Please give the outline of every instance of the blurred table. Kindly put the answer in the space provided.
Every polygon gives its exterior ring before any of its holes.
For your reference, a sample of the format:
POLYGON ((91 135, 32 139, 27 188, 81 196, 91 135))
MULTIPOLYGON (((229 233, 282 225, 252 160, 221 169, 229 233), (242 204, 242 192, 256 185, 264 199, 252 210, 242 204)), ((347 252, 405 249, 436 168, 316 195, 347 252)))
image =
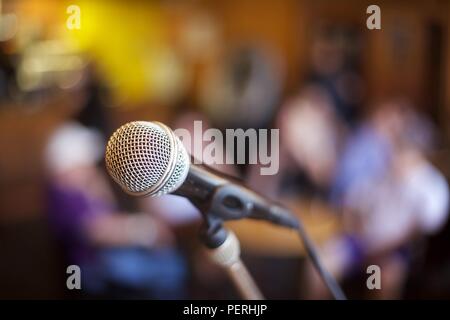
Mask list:
MULTIPOLYGON (((303 256, 306 254, 301 240, 297 232, 295 231, 273 225, 264 221, 248 220, 226 222, 226 226, 235 232, 241 243, 241 251, 263 256, 280 257, 288 257, 303 256)), ((336 235, 340 233, 342 229, 339 217, 336 213, 323 203, 317 201, 303 200, 285 200, 280 202, 289 208, 301 219, 308 234, 316 245, 320 244, 336 235)))

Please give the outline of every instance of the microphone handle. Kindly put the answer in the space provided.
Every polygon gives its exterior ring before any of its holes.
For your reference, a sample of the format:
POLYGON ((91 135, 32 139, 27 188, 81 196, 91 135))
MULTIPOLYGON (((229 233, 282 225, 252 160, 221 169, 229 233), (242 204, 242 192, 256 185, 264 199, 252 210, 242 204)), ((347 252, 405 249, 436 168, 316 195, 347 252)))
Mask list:
POLYGON ((236 220, 246 218, 250 218, 270 221, 275 224, 295 229, 298 228, 298 222, 296 217, 292 215, 290 211, 283 207, 265 198, 261 195, 249 189, 236 181, 231 181, 226 178, 214 173, 209 169, 202 166, 191 165, 186 179, 180 188, 173 193, 187 198, 204 214, 211 215, 224 220, 236 220))

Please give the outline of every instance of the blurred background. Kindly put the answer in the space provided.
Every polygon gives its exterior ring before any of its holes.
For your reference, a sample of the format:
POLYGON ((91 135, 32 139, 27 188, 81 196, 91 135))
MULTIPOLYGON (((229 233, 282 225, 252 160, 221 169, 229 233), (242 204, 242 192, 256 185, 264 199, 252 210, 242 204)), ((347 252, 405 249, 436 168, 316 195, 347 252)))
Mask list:
MULTIPOLYGON (((114 1, 0 0, 0 298, 57 298, 78 299, 89 298, 214 299, 239 297, 223 272, 209 261, 197 236, 201 217, 187 201, 171 196, 154 199, 134 199, 123 194, 106 174, 102 156, 107 138, 120 125, 132 120, 161 121, 174 128, 193 128, 193 120, 202 120, 205 128, 280 128, 280 170, 276 176, 261 176, 258 165, 222 165, 215 168, 236 177, 258 191, 289 206, 301 218, 320 249, 325 264, 340 281, 351 299, 450 298, 450 240, 448 179, 450 175, 450 2, 445 0, 418 1, 376 1, 381 10, 381 30, 368 30, 366 26, 368 1, 283 0, 157 1, 114 1), (66 289, 66 268, 73 263, 82 267, 82 290, 66 289), (373 264, 381 266, 383 290, 368 290, 366 268, 373 264)), ((228 224, 241 240, 243 259, 268 299, 331 298, 312 269, 295 234, 260 222, 241 221, 228 224)))

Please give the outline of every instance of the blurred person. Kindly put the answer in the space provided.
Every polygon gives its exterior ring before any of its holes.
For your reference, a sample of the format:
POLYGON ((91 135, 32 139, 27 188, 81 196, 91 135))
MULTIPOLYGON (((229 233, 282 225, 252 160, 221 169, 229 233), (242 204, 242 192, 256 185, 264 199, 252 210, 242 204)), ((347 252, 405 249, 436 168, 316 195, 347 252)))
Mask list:
POLYGON ((74 121, 67 122, 58 127, 50 138, 46 151, 49 176, 48 190, 50 219, 66 250, 68 260, 81 266, 87 292, 95 296, 116 296, 124 298, 132 296, 140 298, 180 298, 184 296, 185 267, 184 260, 175 248, 175 236, 165 222, 155 215, 137 212, 127 212, 119 208, 129 207, 130 199, 124 197, 120 203, 118 196, 124 196, 122 191, 116 195, 111 187, 111 181, 105 174, 103 154, 105 143, 105 138, 111 134, 111 128, 107 114, 109 91, 101 77, 95 64, 90 62, 85 69, 83 80, 77 90, 83 98, 79 109, 75 110, 74 121))
MULTIPOLYGON (((201 108, 210 120, 212 126, 219 128, 224 134, 226 129, 267 129, 271 128, 277 105, 282 92, 284 73, 284 66, 277 50, 258 43, 238 43, 225 53, 222 59, 215 62, 213 66, 208 69, 200 84, 198 101, 201 108)), ((239 176, 252 178, 254 169, 260 170, 260 165, 247 165, 247 161, 252 156, 251 152, 257 152, 256 148, 250 146, 247 138, 245 144, 245 164, 238 164, 234 166, 239 176)), ((235 144, 234 157, 235 164, 237 162, 238 148, 235 144)), ((257 137, 259 143, 260 136, 257 137)))
POLYGON ((76 122, 67 122, 58 127, 50 137, 45 153, 45 158, 48 171, 48 209, 50 222, 65 251, 68 263, 80 266, 81 270, 82 289, 93 297, 144 298, 183 298, 185 272, 184 261, 174 248, 174 237, 170 229, 156 217, 149 214, 120 212, 103 169, 97 167, 98 163, 103 157, 104 142, 99 132, 85 127, 76 122))
POLYGON ((83 71, 82 81, 79 82, 80 91, 84 99, 82 104, 76 115, 75 120, 82 124, 82 125, 99 131, 103 137, 109 137, 113 132, 114 128, 111 127, 110 122, 108 118, 107 111, 108 106, 111 105, 111 88, 107 86, 105 82, 100 75, 100 72, 97 65, 91 60, 87 64, 83 71))
POLYGON ((321 25, 312 41, 311 50, 311 69, 307 78, 307 83, 320 86, 326 91, 332 101, 332 106, 340 120, 347 126, 352 127, 356 124, 359 116, 359 108, 363 98, 364 88, 364 83, 360 74, 359 59, 359 39, 356 31, 338 25, 321 25))
MULTIPOLYGON (((429 127, 422 118, 407 108, 391 105, 394 109, 390 115, 399 119, 385 119, 397 124, 390 137, 391 154, 383 170, 373 171, 367 177, 354 180, 345 193, 343 203, 343 217, 345 234, 332 239, 323 246, 321 254, 325 265, 339 280, 359 270, 364 270, 373 263, 381 268, 381 290, 377 293, 379 298, 387 299, 400 298, 403 286, 413 259, 415 241, 440 230, 447 220, 449 201, 449 192, 447 183, 443 175, 426 159, 426 150, 429 145, 429 127)), ((326 290, 314 270, 310 265, 307 269, 307 277, 310 281, 310 297, 315 298, 326 297, 326 290)), ((387 116, 387 110, 382 110, 382 115, 387 116)), ((375 113, 375 118, 381 114, 375 113)))
POLYGON ((280 131, 280 171, 276 176, 264 177, 259 175, 255 172, 250 179, 250 184, 261 192, 276 197, 283 194, 287 196, 317 196, 326 199, 333 174, 339 149, 342 134, 341 121, 336 117, 329 94, 319 86, 311 85, 301 90, 296 96, 288 100, 282 107, 276 121, 280 131), (262 190, 262 186, 268 190, 262 190))
POLYGON ((264 128, 270 125, 272 119, 281 94, 283 83, 283 70, 278 56, 276 52, 260 45, 254 44, 242 44, 236 46, 231 50, 207 72, 201 84, 199 96, 200 106, 211 120, 212 124, 222 129, 239 128, 264 128))
MULTIPOLYGON (((261 175, 257 166, 251 166, 250 171, 246 178, 251 188, 272 199, 276 199, 297 211, 307 211, 313 215, 325 212, 316 208, 324 208, 324 203, 328 200, 329 187, 332 181, 344 131, 342 122, 336 114, 331 97, 324 88, 319 85, 309 85, 300 89, 295 96, 291 97, 283 103, 275 120, 275 126, 279 128, 280 141, 279 152, 279 173, 270 177, 261 175)), ((256 259, 251 257, 253 262, 258 264, 258 270, 273 270, 277 268, 286 275, 294 270, 289 279, 299 279, 301 275, 299 267, 299 260, 291 257, 275 257, 268 251, 269 257, 256 259)), ((271 288, 269 292, 277 297, 285 297, 281 286, 276 289, 271 288)), ((284 282, 268 272, 265 277, 272 281, 284 282)), ((298 288, 284 286, 285 290, 291 294, 297 293, 298 288)))
POLYGON ((349 133, 345 144, 342 151, 337 160, 335 172, 331 184, 331 193, 330 195, 332 203, 338 207, 342 204, 342 200, 350 187, 356 182, 363 180, 369 180, 376 177, 385 175, 392 157, 393 149, 393 144, 402 127, 402 115, 405 102, 397 100, 382 102, 369 116, 367 120, 362 122, 354 131, 349 133))
POLYGON ((17 90, 16 75, 15 56, 9 53, 8 52, 9 46, 12 46, 11 41, 5 42, 0 41, 0 101, 10 100, 13 95, 15 90, 17 90))

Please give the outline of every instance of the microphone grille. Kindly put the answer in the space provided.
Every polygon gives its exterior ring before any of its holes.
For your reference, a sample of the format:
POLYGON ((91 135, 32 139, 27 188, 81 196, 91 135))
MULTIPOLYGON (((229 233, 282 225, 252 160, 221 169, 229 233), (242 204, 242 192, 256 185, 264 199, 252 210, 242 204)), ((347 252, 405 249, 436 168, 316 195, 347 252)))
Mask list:
POLYGON ((176 136, 176 141, 178 145, 178 148, 176 165, 169 179, 158 193, 157 196, 172 192, 176 190, 184 181, 187 175, 189 169, 190 161, 189 157, 186 150, 177 137, 176 136))
POLYGON ((149 195, 156 196, 171 192, 177 189, 185 179, 189 168, 189 158, 185 149, 179 140, 169 128, 158 122, 135 121, 125 124, 115 131, 107 143, 105 158, 107 169, 112 178, 128 193, 134 195, 149 195))

